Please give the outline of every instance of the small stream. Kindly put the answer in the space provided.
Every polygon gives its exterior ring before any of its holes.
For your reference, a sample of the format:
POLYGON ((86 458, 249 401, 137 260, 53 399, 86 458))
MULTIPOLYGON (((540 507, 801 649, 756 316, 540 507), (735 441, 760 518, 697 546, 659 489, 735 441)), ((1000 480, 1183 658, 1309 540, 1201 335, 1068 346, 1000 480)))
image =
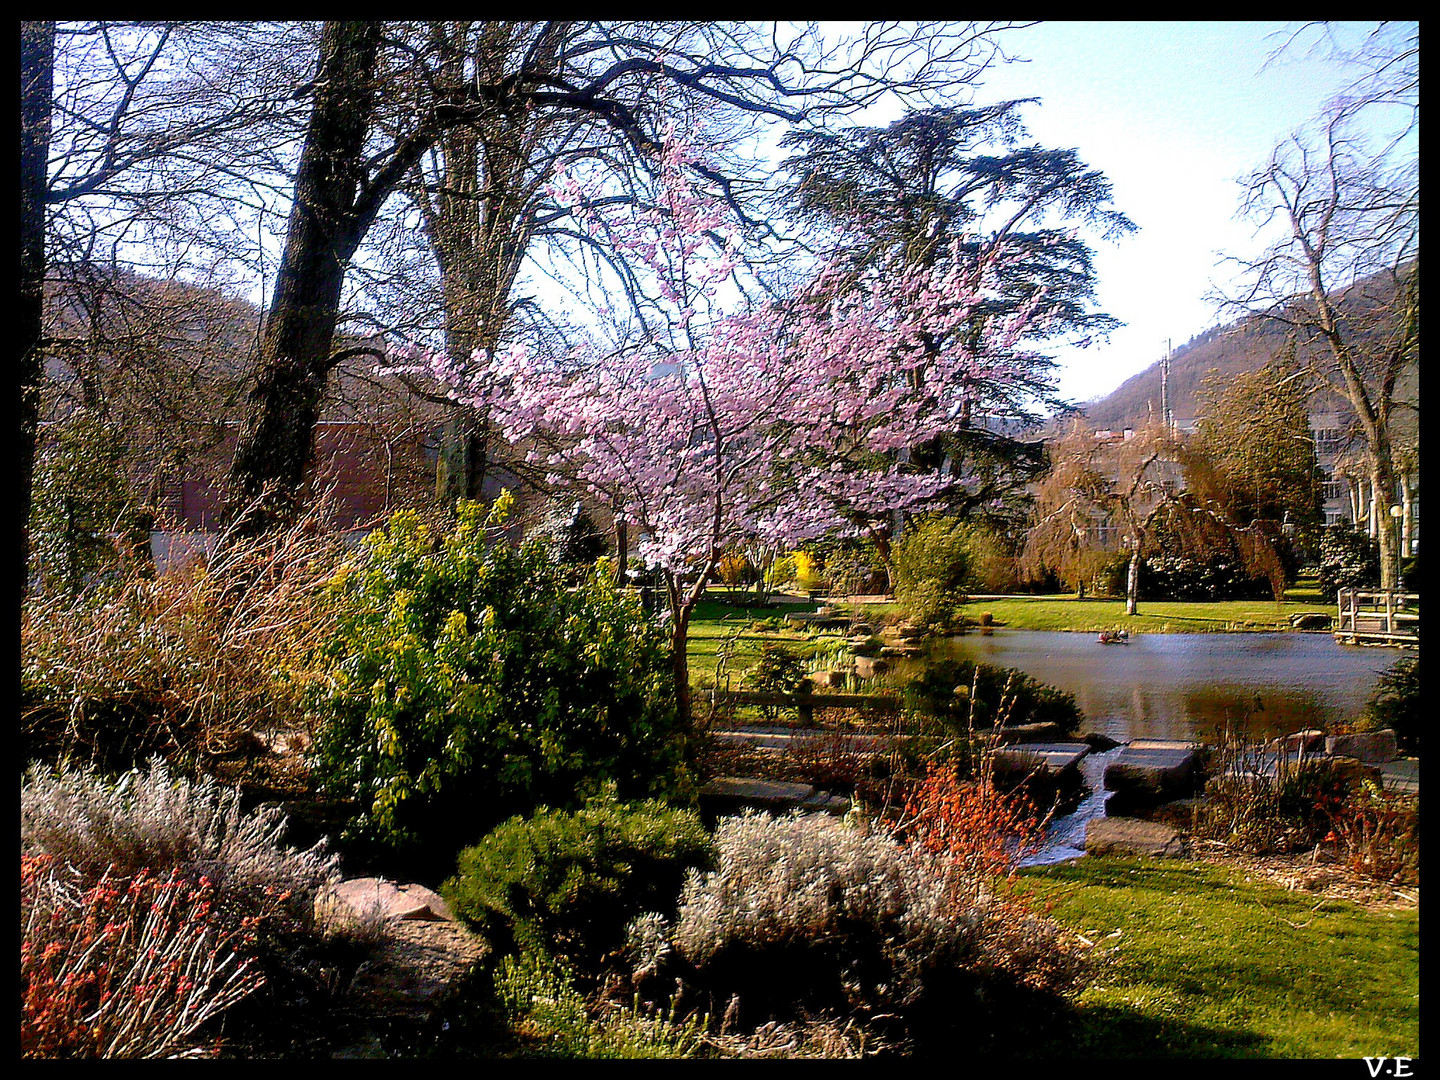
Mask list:
POLYGON ((1070 814, 1056 817, 1048 828, 1045 845, 1033 855, 1022 859, 1018 865, 1022 867, 1050 865, 1084 855, 1085 830, 1092 819, 1104 816, 1104 805, 1107 794, 1103 787, 1104 768, 1120 753, 1120 747, 1103 753, 1091 753, 1082 759, 1079 766, 1087 792, 1080 804, 1070 814))
MULTIPOLYGON (((1257 740, 1308 728, 1326 729, 1361 712, 1379 675, 1405 653, 1398 648, 1343 646, 1327 634, 1278 633, 1136 634, 1124 645, 1101 645, 1094 634, 997 629, 990 635, 971 634, 929 643, 929 657, 948 656, 1015 668, 1073 694, 1086 717, 1080 728, 1126 742, 1139 737, 1209 742, 1228 725, 1257 740)), ((1089 792, 1075 811, 1052 822, 1046 847, 1020 865, 1047 865, 1083 855, 1085 829, 1091 819, 1104 815, 1103 769, 1120 751, 1086 755, 1079 765, 1089 792)))

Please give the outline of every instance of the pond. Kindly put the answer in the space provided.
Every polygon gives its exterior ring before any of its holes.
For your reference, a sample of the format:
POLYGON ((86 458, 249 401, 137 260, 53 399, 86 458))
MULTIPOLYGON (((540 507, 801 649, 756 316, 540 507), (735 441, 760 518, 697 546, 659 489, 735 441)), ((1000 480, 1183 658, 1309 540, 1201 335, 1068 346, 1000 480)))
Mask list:
POLYGON ((1343 646, 1327 634, 1277 633, 1144 634, 1132 636, 1127 644, 1103 645, 1090 633, 996 629, 991 636, 971 634, 930 643, 931 657, 947 655, 1017 669, 1074 694, 1087 719, 1081 729, 1102 733, 1120 741, 1141 737, 1206 741, 1227 723, 1258 738, 1317 726, 1322 729, 1357 715, 1366 703, 1379 673, 1389 669, 1404 652, 1400 648, 1343 646))
MULTIPOLYGON (((1254 737, 1266 737, 1311 727, 1326 728, 1361 712, 1379 675, 1404 654, 1399 648, 1343 646, 1327 634, 1278 633, 1136 634, 1124 645, 1101 645, 1094 634, 995 629, 991 636, 972 634, 929 643, 930 656, 951 656, 1017 669, 1074 694, 1086 717, 1081 730, 1100 732, 1122 742, 1139 737, 1211 741, 1217 729, 1229 724, 1254 737)), ((1021 865, 1047 864, 1081 855, 1088 821, 1104 814, 1103 771, 1119 751, 1090 755, 1080 763, 1089 793, 1075 811, 1052 822, 1044 848, 1021 865)))

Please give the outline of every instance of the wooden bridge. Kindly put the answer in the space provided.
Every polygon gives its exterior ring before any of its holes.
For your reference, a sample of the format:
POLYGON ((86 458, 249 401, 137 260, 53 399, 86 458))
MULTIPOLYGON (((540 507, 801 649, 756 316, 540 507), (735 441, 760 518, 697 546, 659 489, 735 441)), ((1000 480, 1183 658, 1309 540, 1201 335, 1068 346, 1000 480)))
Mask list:
POLYGON ((1338 618, 1334 635, 1337 641, 1347 644, 1418 645, 1419 612, 1418 608, 1419 594, 1391 590, 1369 591, 1342 588, 1337 596, 1338 618))

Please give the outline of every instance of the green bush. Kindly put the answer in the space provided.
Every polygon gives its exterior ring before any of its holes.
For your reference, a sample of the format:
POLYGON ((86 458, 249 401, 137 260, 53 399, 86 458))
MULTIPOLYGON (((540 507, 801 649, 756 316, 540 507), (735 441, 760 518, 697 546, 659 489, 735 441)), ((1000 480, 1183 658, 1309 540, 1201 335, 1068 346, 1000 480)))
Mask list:
POLYGON ((37 450, 29 528, 32 561, 40 591, 74 594, 114 575, 119 565, 119 553, 111 535, 124 530, 132 508, 122 467, 123 441, 119 429, 96 414, 82 409, 69 418, 48 426, 37 450))
POLYGON ((1375 729, 1387 727, 1395 729, 1399 749, 1418 756, 1420 752, 1421 702, 1418 657, 1406 656, 1399 659, 1393 667, 1380 675, 1364 712, 1365 726, 1375 729))
POLYGON ((495 994, 512 1032, 521 1039, 523 1055, 572 1059, 688 1058, 698 1056, 703 1048, 703 1022, 698 1016, 682 1020, 643 1008, 637 999, 627 1007, 613 1007, 594 1017, 575 985, 576 972, 566 963, 544 953, 528 952, 502 958, 494 977, 495 994))
POLYGON ((1084 717, 1073 695, 1036 679, 1021 671, 962 659, 931 661, 921 675, 908 684, 905 691, 907 704, 913 709, 948 720, 954 727, 965 728, 972 719, 977 728, 989 728, 999 721, 1007 725, 1041 722, 1056 722, 1067 734, 1076 731, 1084 717))
POLYGON ((1334 600, 1337 590, 1345 588, 1370 588, 1378 586, 1380 578, 1379 543, 1345 522, 1322 530, 1320 545, 1320 588, 1328 600, 1334 600))
POLYGON ((511 501, 503 494, 490 516, 476 503, 460 502, 453 531, 435 542, 414 512, 400 512, 367 539, 358 558, 339 573, 330 586, 337 619, 323 650, 324 671, 311 704, 317 721, 314 766, 323 788, 356 804, 345 842, 414 858, 444 860, 498 822, 539 805, 566 806, 614 780, 625 798, 672 793, 685 782, 684 747, 673 697, 668 643, 661 628, 643 617, 638 599, 617 590, 608 573, 598 568, 573 590, 543 541, 529 541, 517 548, 487 541, 487 529, 498 529, 511 501))
POLYGON ((965 600, 965 585, 970 572, 970 559, 967 533, 962 524, 955 519, 936 516, 916 522, 893 547, 891 562, 893 586, 896 599, 912 619, 922 626, 947 629, 954 625, 957 607, 965 600))
POLYGON ((772 563, 768 575, 769 584, 774 588, 783 586, 793 581, 798 573, 795 559, 789 555, 778 555, 772 563))
POLYGON ((1120 553, 1100 558, 1100 566, 1094 575, 1091 584, 1095 595, 1107 597, 1125 597, 1127 590, 1129 563, 1129 554, 1120 553))
POLYGON ((1405 592, 1419 593, 1420 586, 1419 555, 1401 559, 1401 587, 1405 592))
MULTIPOLYGON (((757 692, 768 693, 793 693, 805 673, 805 666, 799 656, 787 646, 775 643, 762 644, 760 655, 755 665, 745 672, 745 682, 757 692)), ((762 706, 762 714, 772 718, 778 714, 779 706, 762 706)))
POLYGON ((477 926, 495 945, 560 953, 591 965, 624 943, 626 924, 644 911, 674 912, 687 869, 708 867, 712 856, 710 837, 694 812, 670 808, 657 800, 626 804, 607 791, 574 813, 542 809, 529 818, 514 817, 459 854, 458 871, 442 888, 458 915, 477 926))
POLYGON ((971 591, 998 594, 1009 594, 1019 590, 1019 577, 1017 560, 1011 545, 1003 534, 984 524, 969 523, 959 527, 967 557, 968 570, 964 586, 971 591))

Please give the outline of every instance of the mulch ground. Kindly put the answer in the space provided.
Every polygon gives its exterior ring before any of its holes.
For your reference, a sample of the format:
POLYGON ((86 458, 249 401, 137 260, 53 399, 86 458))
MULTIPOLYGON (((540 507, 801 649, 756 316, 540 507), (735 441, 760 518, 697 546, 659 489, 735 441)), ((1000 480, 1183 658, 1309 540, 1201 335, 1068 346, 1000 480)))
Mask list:
POLYGON ((1325 854, 1306 853, 1254 855, 1232 850, 1221 842, 1192 839, 1189 846, 1195 858, 1233 868, 1244 874, 1247 879, 1266 882, 1289 890, 1309 893, 1318 899, 1348 900, 1368 910, 1418 909, 1420 892, 1418 885, 1377 881, 1336 862, 1326 860, 1325 854))

